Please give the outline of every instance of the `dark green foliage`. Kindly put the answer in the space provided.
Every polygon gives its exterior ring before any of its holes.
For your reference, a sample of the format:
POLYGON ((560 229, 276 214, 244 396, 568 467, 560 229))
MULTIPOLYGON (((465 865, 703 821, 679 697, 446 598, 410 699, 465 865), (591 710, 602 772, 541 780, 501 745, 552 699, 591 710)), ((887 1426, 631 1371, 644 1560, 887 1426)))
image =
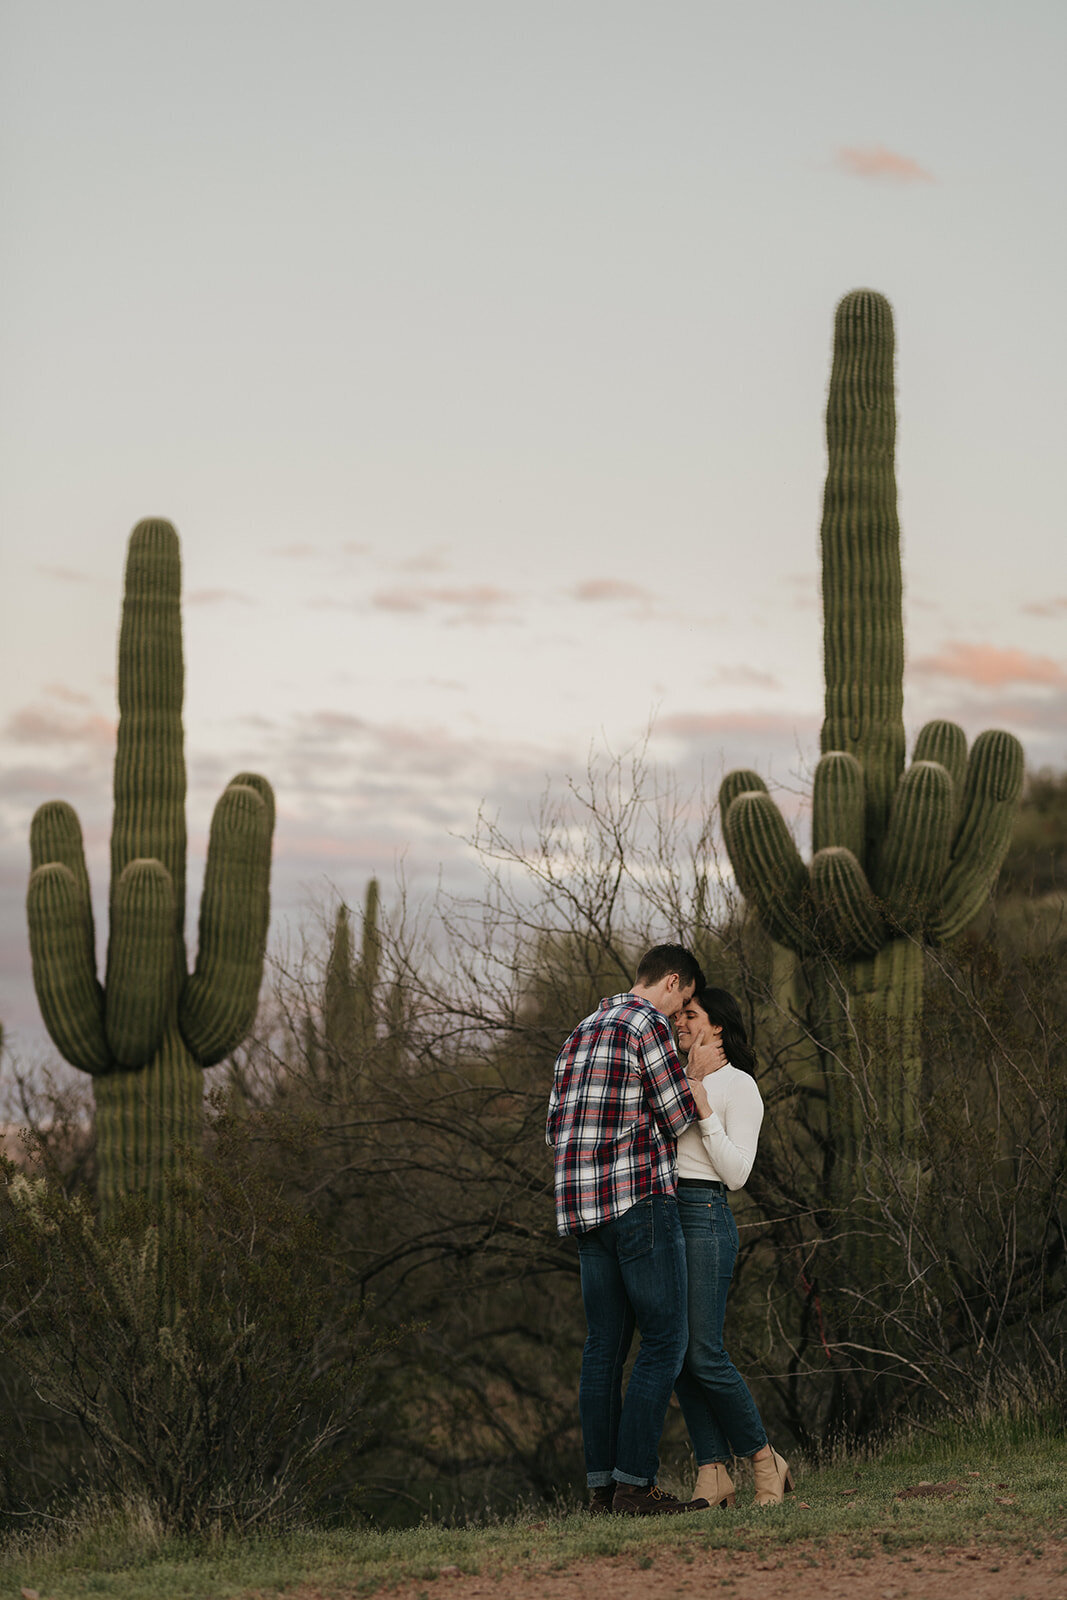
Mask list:
POLYGON ((1056 774, 1047 769, 1030 775, 1004 862, 999 887, 1001 893, 1017 893, 1038 897, 1067 892, 1067 772, 1056 774))
POLYGON ((131 1193, 161 1202, 180 1147, 198 1143, 203 1068, 219 1061, 245 1036, 256 1012, 269 914, 269 871, 274 808, 270 787, 262 777, 244 772, 233 779, 218 802, 212 823, 201 908, 197 968, 188 975, 183 933, 185 909, 185 775, 181 713, 183 686, 178 539, 170 523, 152 519, 138 524, 130 537, 118 663, 119 723, 114 778, 109 940, 105 986, 96 978, 93 922, 81 831, 73 810, 62 800, 40 806, 31 826, 31 874, 27 903, 34 981, 46 1026, 65 1060, 93 1075, 97 1117, 99 1200, 106 1210, 131 1193))
MULTIPOLYGON (((235 1117, 217 1104, 206 1158, 191 1157, 185 1175, 174 1181, 173 1202, 188 1226, 161 1231, 143 1198, 125 1201, 103 1222, 39 1160, 22 1173, 7 1163, 0 1184, 0 1353, 8 1370, 21 1375, 54 1424, 33 1475, 19 1474, 17 1458, 0 1464, 10 1512, 32 1517, 68 1497, 91 1491, 119 1502, 146 1502, 167 1530, 242 1529, 312 1515, 330 1499, 341 1466, 333 1448, 341 1437, 353 1448, 369 1365, 383 1349, 364 1329, 359 1292, 312 1216, 285 1197, 262 1163, 255 1120, 235 1117)), ((290 1160, 299 1161, 307 1143, 299 1124, 289 1122, 285 1135, 290 1160)), ((16 1440, 6 1427, 1 1451, 16 1440)))

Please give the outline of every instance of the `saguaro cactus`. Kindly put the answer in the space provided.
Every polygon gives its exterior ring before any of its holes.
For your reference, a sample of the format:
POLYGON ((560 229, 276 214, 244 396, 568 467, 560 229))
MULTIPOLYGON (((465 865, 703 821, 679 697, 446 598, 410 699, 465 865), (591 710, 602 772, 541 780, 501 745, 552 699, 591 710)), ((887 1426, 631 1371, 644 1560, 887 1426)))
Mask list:
POLYGON ((31 873, 27 903, 34 980, 43 1018, 58 1049, 69 1062, 94 1076, 99 1202, 105 1212, 124 1194, 144 1194, 158 1203, 181 1146, 199 1140, 203 1069, 219 1061, 243 1038, 253 1020, 261 978, 269 912, 269 875, 274 806, 271 788, 258 774, 242 773, 231 780, 215 807, 208 848, 195 971, 188 973, 184 940, 186 827, 179 543, 174 528, 162 520, 140 522, 130 536, 118 663, 119 723, 114 775, 109 936, 105 984, 96 977, 93 919, 80 825, 72 807, 60 800, 40 806, 31 825, 31 873))
POLYGON ((888 300, 870 290, 856 290, 838 304, 827 416, 828 465, 821 530, 824 614, 825 714, 813 795, 813 859, 807 868, 763 780, 753 771, 730 772, 719 791, 725 839, 739 886, 772 938, 809 960, 821 1039, 834 1066, 828 1074, 833 1132, 840 1154, 856 1147, 869 1114, 879 1115, 906 1148, 912 1134, 921 1068, 917 1031, 922 1009, 922 942, 949 941, 968 925, 987 895, 1005 855, 1023 778, 1023 754, 1017 739, 1002 731, 983 732, 969 753, 963 729, 945 720, 928 723, 918 735, 911 766, 904 771, 902 586, 894 466, 893 320, 888 300), (871 1059, 864 1098, 849 1080, 864 1044, 871 1059))
POLYGON ((343 902, 337 910, 325 978, 323 1012, 323 1037, 334 1071, 340 1062, 345 1063, 345 1078, 357 1076, 365 1057, 373 1051, 377 1037, 375 1006, 381 956, 381 938, 379 926, 380 895, 378 881, 371 877, 366 888, 362 925, 362 942, 358 962, 353 956, 350 914, 343 902))

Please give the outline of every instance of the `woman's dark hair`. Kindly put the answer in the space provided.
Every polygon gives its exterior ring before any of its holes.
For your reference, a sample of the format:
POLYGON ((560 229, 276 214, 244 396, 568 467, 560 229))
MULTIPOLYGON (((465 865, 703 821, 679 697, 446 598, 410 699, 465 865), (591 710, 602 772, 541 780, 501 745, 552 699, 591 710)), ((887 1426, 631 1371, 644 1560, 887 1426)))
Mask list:
POLYGON ((718 988, 707 986, 697 990, 692 1001, 706 1013, 711 1023, 722 1028, 722 1047, 728 1061, 737 1068, 755 1076, 756 1056, 748 1040, 746 1030, 738 1002, 728 991, 718 988))

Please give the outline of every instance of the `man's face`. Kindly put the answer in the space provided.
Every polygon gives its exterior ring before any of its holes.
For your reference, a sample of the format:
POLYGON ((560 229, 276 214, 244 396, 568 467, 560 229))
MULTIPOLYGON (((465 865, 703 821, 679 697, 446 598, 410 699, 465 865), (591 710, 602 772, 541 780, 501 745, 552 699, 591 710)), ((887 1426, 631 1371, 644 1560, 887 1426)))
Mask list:
POLYGON ((682 987, 678 974, 670 974, 666 982, 666 991, 663 1005, 660 1008, 665 1017, 672 1018, 692 999, 695 992, 695 983, 690 983, 682 987))

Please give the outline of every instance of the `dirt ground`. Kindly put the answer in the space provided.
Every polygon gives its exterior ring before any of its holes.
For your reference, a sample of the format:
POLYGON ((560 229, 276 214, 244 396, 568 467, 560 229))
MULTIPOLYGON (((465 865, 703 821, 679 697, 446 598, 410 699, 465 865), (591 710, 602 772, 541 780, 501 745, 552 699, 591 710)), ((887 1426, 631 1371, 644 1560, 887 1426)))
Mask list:
MULTIPOLYGON (((912 1549, 891 1555, 879 1550, 865 1558, 850 1554, 844 1546, 835 1551, 793 1545, 784 1557, 751 1553, 698 1552, 688 1558, 678 1551, 657 1551, 648 1566, 635 1554, 577 1562, 565 1571, 539 1567, 496 1575, 467 1575, 445 1565, 435 1577, 388 1591, 390 1600, 570 1600, 688 1600, 719 1593, 727 1600, 941 1600, 945 1597, 964 1597, 968 1600, 1067 1600, 1067 1541, 1044 1540, 1040 1556, 1022 1547, 952 1546, 936 1550, 912 1549)), ((292 1600, 318 1600, 314 1591, 298 1590, 292 1600)))

